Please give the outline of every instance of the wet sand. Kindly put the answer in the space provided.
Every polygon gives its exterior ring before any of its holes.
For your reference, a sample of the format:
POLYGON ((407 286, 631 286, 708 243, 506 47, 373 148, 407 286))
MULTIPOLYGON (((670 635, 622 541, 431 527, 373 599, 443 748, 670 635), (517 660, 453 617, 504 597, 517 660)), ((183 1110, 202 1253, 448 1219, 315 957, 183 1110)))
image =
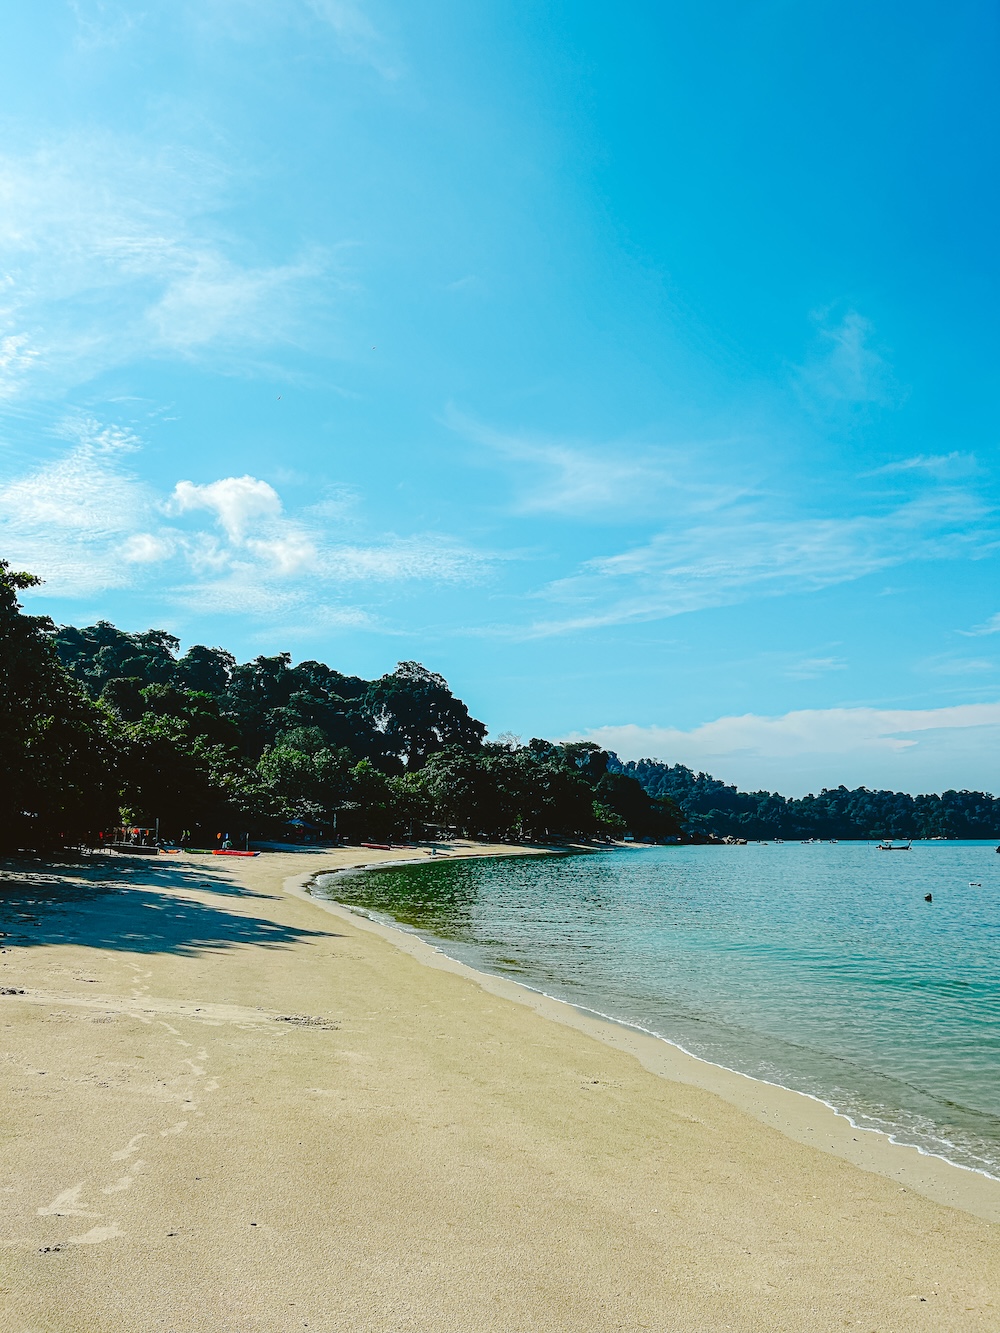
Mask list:
POLYGON ((305 898, 304 881, 323 869, 415 854, 347 850, 268 854, 245 862, 212 857, 99 862, 86 869, 19 862, 0 876, 0 1281, 3 1331, 255 1333, 306 1328, 334 1333, 597 1333, 604 1330, 991 1330, 1000 1324, 1000 1185, 853 1130, 818 1103, 713 1069, 663 1044, 462 967, 415 939, 305 898))

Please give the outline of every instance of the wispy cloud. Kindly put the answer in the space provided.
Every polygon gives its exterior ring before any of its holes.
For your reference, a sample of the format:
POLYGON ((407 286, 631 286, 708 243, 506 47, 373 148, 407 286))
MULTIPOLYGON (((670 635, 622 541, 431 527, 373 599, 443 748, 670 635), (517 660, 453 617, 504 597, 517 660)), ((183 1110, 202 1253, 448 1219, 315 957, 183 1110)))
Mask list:
POLYGON ((338 540, 328 518, 307 508, 289 515, 277 490, 268 481, 247 475, 197 483, 182 478, 166 497, 136 479, 124 462, 141 444, 133 432, 87 419, 73 419, 61 428, 74 441, 66 453, 0 486, 0 550, 47 580, 41 596, 77 597, 112 588, 143 586, 152 594, 199 609, 209 605, 263 615, 312 607, 325 623, 371 623, 370 613, 343 604, 344 592, 378 585, 405 586, 420 581, 447 585, 480 581, 496 559, 439 534, 381 535, 367 542, 338 540))
POLYGON ((962 658, 951 655, 939 655, 922 661, 917 664, 917 669, 934 676, 955 677, 981 676, 985 674, 995 674, 997 670, 997 663, 987 658, 962 658))
POLYGON ((548 585, 538 596, 566 608, 563 615, 536 623, 532 632, 542 634, 657 619, 746 600, 750 597, 813 591, 866 576, 915 559, 944 559, 981 554, 996 547, 997 533, 987 526, 988 511, 976 497, 951 492, 924 497, 882 515, 804 520, 759 520, 732 514, 713 523, 656 535, 651 541, 619 554, 587 561, 576 574, 548 585))
POLYGON ((100 590, 127 586, 133 576, 129 568, 140 548, 128 545, 136 532, 155 514, 155 496, 124 466, 124 456, 135 451, 137 441, 131 433, 86 418, 65 423, 64 432, 76 439, 70 451, 0 486, 0 542, 6 555, 47 578, 53 591, 69 596, 84 596, 100 590))
POLYGON ((141 22, 143 15, 110 0, 69 0, 69 7, 77 23, 76 43, 79 48, 87 52, 120 46, 141 22))
POLYGON ((874 328, 870 321, 856 311, 849 310, 837 319, 831 318, 831 312, 825 311, 816 316, 817 332, 816 344, 800 366, 795 368, 795 379, 804 398, 814 406, 824 408, 870 404, 889 405, 899 399, 899 391, 887 361, 876 345, 874 328))
POLYGON ((1000 612, 993 615, 984 622, 970 630, 960 630, 959 633, 966 637, 982 637, 991 635, 996 633, 1000 633, 1000 612))
POLYGON ((357 61, 369 65, 387 80, 399 78, 401 68, 398 57, 393 57, 383 33, 376 27, 367 8, 352 0, 306 0, 308 7, 330 28, 344 54, 357 61))
POLYGON ((888 463, 861 475, 868 477, 873 477, 900 474, 923 474, 938 480, 965 477, 980 471, 974 454, 953 451, 944 455, 919 455, 888 463))
POLYGON ((705 481, 704 446, 695 451, 618 439, 599 443, 528 432, 506 431, 493 428, 451 407, 444 416, 447 425, 465 438, 489 450, 485 461, 509 465, 515 496, 513 509, 522 514, 548 514, 574 519, 584 518, 620 522, 622 518, 661 513, 668 503, 691 512, 714 510, 746 493, 748 487, 737 479, 705 481))
POLYGON ((172 0, 171 9, 181 9, 189 24, 216 37, 220 35, 235 42, 249 43, 267 40, 283 29, 307 30, 312 41, 325 35, 329 44, 345 59, 371 69, 387 82, 398 80, 403 72, 403 61, 382 27, 372 16, 373 4, 354 0, 172 0))
POLYGON ((178 356, 213 353, 216 359, 279 344, 295 335, 300 315, 327 260, 316 251, 276 265, 248 262, 218 219, 232 182, 232 173, 210 157, 177 150, 141 148, 120 136, 77 134, 39 146, 32 153, 0 155, 0 395, 8 397, 28 391, 57 393, 101 371, 141 355, 178 356))
POLYGON ((906 790, 941 790, 942 785, 997 787, 995 756, 1000 734, 1000 703, 983 703, 919 710, 856 707, 794 711, 781 716, 747 715, 723 717, 688 730, 669 727, 646 727, 630 724, 600 727, 568 738, 592 740, 628 759, 653 757, 703 770, 749 789, 782 789, 787 794, 799 794, 825 786, 883 785, 906 790))
POLYGON ((800 680, 811 680, 818 679, 832 672, 846 669, 847 663, 843 659, 835 657, 814 657, 802 659, 787 666, 783 674, 789 679, 800 680))

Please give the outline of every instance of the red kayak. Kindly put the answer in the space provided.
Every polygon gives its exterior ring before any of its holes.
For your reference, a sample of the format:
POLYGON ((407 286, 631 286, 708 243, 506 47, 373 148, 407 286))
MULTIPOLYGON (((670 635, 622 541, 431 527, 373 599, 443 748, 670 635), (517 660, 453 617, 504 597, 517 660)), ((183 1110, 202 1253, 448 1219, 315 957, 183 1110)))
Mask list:
POLYGON ((254 857, 260 854, 256 851, 225 849, 216 849, 212 851, 212 855, 223 856, 254 857))
POLYGON ((383 844, 371 842, 363 842, 361 846, 368 849, 391 850, 392 848, 391 844, 383 844))

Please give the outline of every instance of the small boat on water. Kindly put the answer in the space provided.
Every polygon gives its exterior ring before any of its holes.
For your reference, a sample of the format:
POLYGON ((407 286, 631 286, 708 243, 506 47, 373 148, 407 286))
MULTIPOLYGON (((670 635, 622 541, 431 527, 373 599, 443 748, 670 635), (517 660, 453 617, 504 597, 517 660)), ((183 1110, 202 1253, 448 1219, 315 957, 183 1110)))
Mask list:
POLYGON ((908 851, 911 850, 911 841, 908 840, 905 844, 895 845, 891 839, 884 839, 877 845, 877 850, 888 851, 904 850, 908 851))

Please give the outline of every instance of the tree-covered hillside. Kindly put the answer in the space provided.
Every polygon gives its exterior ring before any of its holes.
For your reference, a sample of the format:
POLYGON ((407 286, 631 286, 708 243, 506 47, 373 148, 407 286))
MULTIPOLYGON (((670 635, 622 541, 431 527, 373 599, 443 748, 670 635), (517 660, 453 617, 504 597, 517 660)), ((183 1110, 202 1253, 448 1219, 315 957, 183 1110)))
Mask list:
POLYGON ((624 833, 657 839, 945 837, 994 838, 1000 835, 1000 801, 987 793, 962 791, 930 796, 839 787, 795 800, 764 791, 747 793, 688 767, 649 760, 624 763, 590 743, 486 741, 486 730, 439 675, 412 661, 372 681, 344 674, 318 660, 294 663, 287 652, 239 663, 225 649, 195 645, 181 655, 179 641, 161 629, 129 634, 104 620, 86 628, 56 627, 48 618, 24 615, 17 595, 38 581, 0 561, 0 783, 7 798, 0 812, 0 847, 45 847, 83 841, 120 824, 159 826, 164 837, 215 845, 221 833, 281 838, 297 828, 379 840, 445 831, 496 838, 588 837, 624 833))
POLYGON ((657 838, 679 835, 677 812, 670 799, 651 798, 634 778, 607 772, 607 755, 593 744, 485 742, 486 730, 439 675, 412 661, 371 682, 314 661, 294 663, 286 652, 240 664, 224 649, 197 645, 180 655, 178 640, 161 629, 129 634, 104 621, 85 628, 57 627, 47 618, 24 615, 17 594, 38 581, 0 561, 0 782, 8 799, 0 815, 0 846, 43 847, 89 840, 120 823, 158 827, 167 838, 215 846, 221 834, 282 838, 295 827, 377 840, 443 830, 496 838, 586 837, 625 832, 657 838))
POLYGON ((651 759, 623 762, 613 753, 609 757, 609 770, 637 779, 652 797, 672 799, 682 812, 687 832, 761 839, 784 838, 862 839, 869 838, 968 838, 993 839, 1000 836, 1000 799, 987 793, 964 790, 913 796, 906 793, 839 787, 801 798, 789 798, 766 791, 747 793, 701 772, 651 759))

